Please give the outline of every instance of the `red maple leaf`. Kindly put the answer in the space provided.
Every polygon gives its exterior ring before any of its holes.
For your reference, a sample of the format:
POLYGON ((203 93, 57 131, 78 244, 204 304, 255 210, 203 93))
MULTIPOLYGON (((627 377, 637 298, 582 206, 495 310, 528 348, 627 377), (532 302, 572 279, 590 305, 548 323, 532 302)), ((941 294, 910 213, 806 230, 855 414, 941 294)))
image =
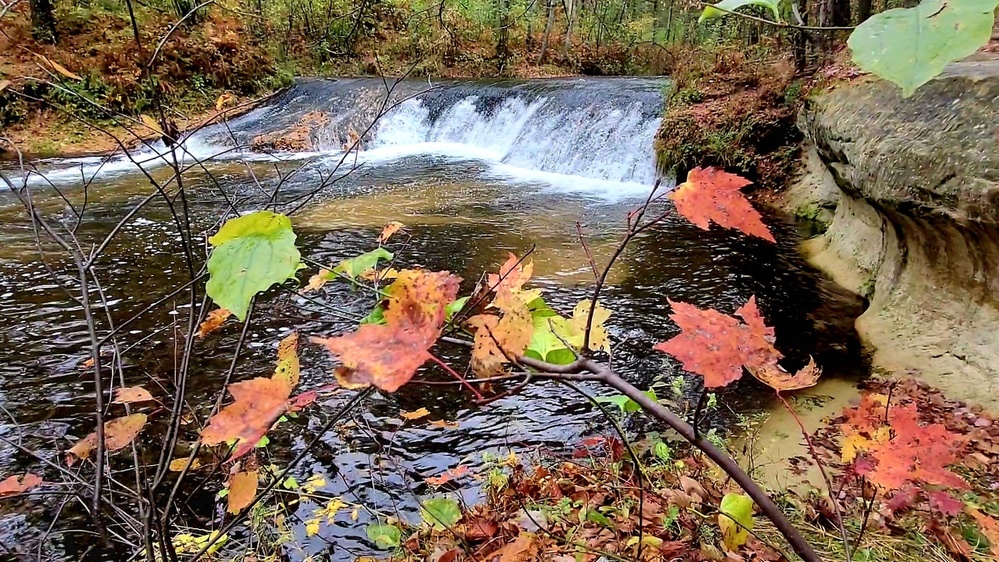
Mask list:
POLYGON ((323 345, 340 360, 344 367, 334 372, 343 386, 355 388, 373 385, 388 392, 394 392, 411 379, 419 367, 431 357, 428 349, 437 341, 445 316, 445 308, 457 295, 460 279, 447 272, 429 272, 422 270, 404 270, 399 273, 395 281, 386 291, 388 295, 383 304, 385 324, 364 324, 355 332, 331 338, 312 338, 313 342, 323 345))
POLYGON ((654 349, 667 353, 681 361, 685 370, 703 376, 705 389, 723 387, 740 378, 744 367, 759 369, 774 367, 782 355, 773 347, 774 337, 773 328, 766 327, 756 304, 755 297, 751 297, 747 303, 735 313, 746 322, 711 309, 703 310, 686 303, 669 301, 674 312, 669 317, 681 328, 681 333, 670 340, 655 345, 654 349))
POLYGON ((864 476, 873 484, 885 490, 897 490, 913 483, 936 485, 949 488, 964 489, 969 485, 958 475, 946 468, 950 465, 955 464, 965 444, 965 436, 949 431, 943 424, 922 424, 919 419, 916 404, 888 408, 889 414, 886 423, 883 417, 886 406, 880 397, 865 397, 854 411, 848 411, 847 420, 841 427, 846 438, 859 435, 865 438, 852 440, 852 445, 861 455, 857 458, 865 461, 863 467, 855 466, 855 471, 864 476))
POLYGON ((728 173, 718 168, 694 168, 689 172, 687 181, 676 187, 669 197, 674 201, 677 211, 691 222, 706 231, 712 221, 725 228, 733 228, 745 234, 762 238, 771 242, 776 241, 762 220, 760 215, 741 192, 742 187, 750 185, 750 181, 737 175, 728 173))

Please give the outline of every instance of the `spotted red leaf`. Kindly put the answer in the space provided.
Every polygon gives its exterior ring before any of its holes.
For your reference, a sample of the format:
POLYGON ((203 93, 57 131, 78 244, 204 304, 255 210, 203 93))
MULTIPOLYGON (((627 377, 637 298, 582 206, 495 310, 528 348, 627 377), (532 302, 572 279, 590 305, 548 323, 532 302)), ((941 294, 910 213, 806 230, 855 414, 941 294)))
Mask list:
POLYGON ((709 228, 710 222, 714 222, 720 226, 739 230, 745 234, 762 238, 771 242, 776 241, 762 220, 760 215, 741 192, 742 188, 751 184, 749 180, 713 167, 708 168, 694 168, 689 172, 687 181, 676 187, 669 197, 674 201, 677 211, 691 222, 704 230, 709 228))
POLYGON ((669 316, 681 328, 681 333, 670 340, 655 345, 654 349, 667 353, 681 361, 685 370, 703 376, 705 388, 723 387, 740 378, 744 367, 759 369, 773 367, 782 356, 773 346, 774 338, 773 328, 766 327, 757 307, 754 296, 735 313, 745 322, 711 309, 704 310, 686 303, 669 301, 674 313, 669 316))

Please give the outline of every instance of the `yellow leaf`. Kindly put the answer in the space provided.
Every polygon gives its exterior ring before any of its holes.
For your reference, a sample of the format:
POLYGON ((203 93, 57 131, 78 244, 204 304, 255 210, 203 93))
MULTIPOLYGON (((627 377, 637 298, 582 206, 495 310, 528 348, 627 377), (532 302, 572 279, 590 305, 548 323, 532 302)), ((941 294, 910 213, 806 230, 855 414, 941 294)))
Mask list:
POLYGON ((390 280, 398 278, 400 271, 394 268, 388 268, 383 270, 379 270, 374 268, 370 268, 362 272, 358 277, 365 280, 372 281, 390 280))
POLYGON ((160 135, 164 135, 163 131, 159 124, 151 117, 147 115, 143 114, 140 117, 143 124, 148 128, 160 135))
POLYGON ((297 332, 292 332, 281 341, 278 348, 278 360, 273 379, 286 381, 290 388, 294 389, 298 385, 300 378, 300 364, 297 349, 299 337, 297 332))
POLYGON ((407 420, 413 421, 424 417, 429 415, 431 413, 425 407, 421 407, 421 408, 413 412, 401 411, 399 415, 407 420))
POLYGON ((235 103, 237 98, 233 94, 226 92, 219 96, 216 102, 215 106, 217 111, 221 111, 225 107, 228 105, 231 105, 235 103))
POLYGON ((460 427, 459 423, 446 420, 433 420, 428 422, 430 426, 443 429, 454 429, 460 427))
POLYGON ((65 77, 75 80, 82 80, 82 77, 70 71, 60 64, 39 54, 35 53, 37 57, 38 57, 50 66, 59 73, 65 77))
MULTIPOLYGON (((554 332, 560 336, 567 342, 578 349, 582 347, 591 303, 590 299, 584 299, 578 303, 574 309, 572 319, 566 319, 559 317, 553 317, 550 322, 554 332)), ((610 351, 610 341, 603 323, 611 316, 611 311, 601 306, 598 301, 594 309, 589 342, 589 349, 594 351, 599 350, 610 351)))
POLYGON ((352 511, 350 516, 353 521, 357 521, 359 517, 360 507, 356 505, 352 511))
MULTIPOLYGON (((181 472, 187 464, 188 458, 176 458, 171 461, 169 465, 169 470, 173 472, 181 472)), ((191 464, 189 470, 194 470, 201 467, 201 462, 199 459, 195 458, 191 464)))
POLYGON ((1 93, 11 84, 11 80, 0 80, 0 93, 1 93))
POLYGON ((311 292, 317 290, 326 284, 327 281, 335 278, 335 274, 328 270, 322 269, 320 272, 310 277, 309 283, 303 288, 302 292, 305 293, 311 292))
POLYGON ((320 521, 317 519, 314 519, 306 521, 306 536, 309 537, 314 536, 318 534, 320 530, 320 521))
POLYGON ((256 495, 258 480, 258 475, 256 470, 236 473, 233 477, 229 485, 228 502, 228 512, 235 515, 252 502, 256 495))

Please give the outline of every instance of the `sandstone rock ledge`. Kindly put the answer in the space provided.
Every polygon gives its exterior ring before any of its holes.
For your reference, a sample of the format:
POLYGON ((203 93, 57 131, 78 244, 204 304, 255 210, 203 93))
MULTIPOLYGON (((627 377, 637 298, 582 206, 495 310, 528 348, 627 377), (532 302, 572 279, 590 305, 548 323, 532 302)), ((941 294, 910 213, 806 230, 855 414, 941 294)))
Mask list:
POLYGON ((872 348, 874 365, 892 371, 909 371, 953 396, 999 412, 999 61, 958 63, 906 100, 893 85, 873 79, 839 87, 812 100, 801 114, 800 125, 810 140, 805 175, 786 194, 783 202, 797 213, 816 217, 833 214, 825 233, 806 242, 803 249, 811 262, 847 288, 869 299, 869 308, 855 321, 859 335, 872 348))

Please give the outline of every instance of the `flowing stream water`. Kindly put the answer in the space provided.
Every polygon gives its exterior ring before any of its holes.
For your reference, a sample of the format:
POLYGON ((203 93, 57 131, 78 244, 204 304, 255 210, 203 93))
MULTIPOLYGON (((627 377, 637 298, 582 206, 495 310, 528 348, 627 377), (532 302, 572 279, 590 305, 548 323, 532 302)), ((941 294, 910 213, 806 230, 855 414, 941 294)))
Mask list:
MULTIPOLYGON (((465 295, 484 271, 494 271, 507 255, 534 249, 535 281, 549 303, 566 314, 588 291, 594 278, 576 231, 579 223, 596 263, 604 264, 623 234, 626 213, 644 200, 657 176, 652 146, 662 109, 665 80, 623 78, 496 82, 401 82, 387 96, 385 83, 373 80, 304 80, 249 114, 192 134, 175 153, 156 143, 125 157, 65 159, 42 162, 28 178, 39 212, 75 231, 85 249, 102 240, 152 189, 146 175, 163 182, 171 176, 166 161, 175 157, 189 167, 183 178, 196 233, 211 233, 230 204, 244 212, 276 202, 290 211, 304 257, 328 265, 372 248, 383 224, 397 219, 408 227, 395 245, 400 263, 449 270, 463 277, 465 295), (311 132, 310 151, 253 153, 245 147, 260 135, 286 130, 315 110, 325 113, 324 125, 311 132), (345 157, 341 150, 353 130, 362 135, 362 150, 345 157), (86 210, 78 220, 66 201, 86 210)), ((651 350, 653 344, 675 335, 666 297, 731 312, 755 294, 792 368, 815 356, 830 377, 856 377, 863 369, 850 327, 861 306, 805 267, 794 249, 800 237, 795 225, 767 217, 780 243, 772 245, 717 229, 702 231, 681 219, 668 219, 636 240, 613 271, 602 303, 614 313, 607 325, 615 342, 614 367, 642 388, 657 380, 660 394, 685 409, 699 394, 696 380, 686 380, 681 396, 669 396, 670 381, 683 376, 676 363, 651 350)), ((308 456, 296 475, 326 474, 326 493, 416 522, 417 499, 435 493, 423 480, 461 464, 479 468, 483 452, 571 451, 584 435, 607 434, 611 426, 586 400, 553 384, 540 384, 481 408, 457 387, 410 385, 394 395, 376 394, 308 456), (453 420, 458 426, 446 429, 400 419, 399 412, 423 407, 432 412, 425 420, 453 420)), ((92 431, 93 383, 84 363, 89 349, 88 324, 62 287, 75 291, 75 269, 56 245, 42 237, 43 262, 24 208, 9 192, 0 192, 0 403, 5 413, 0 434, 57 463, 74 441, 92 431)), ((99 328, 107 330, 109 317, 119 325, 180 287, 189 277, 170 209, 157 199, 130 218, 97 262, 107 307, 97 306, 99 328)), ((367 314, 372 299, 344 287, 331 287, 310 300, 277 289, 258 299, 234 380, 271 374, 277 342, 292 329, 306 335, 328 335, 352 328, 349 316, 367 314)), ((121 329, 125 384, 142 384, 159 397, 170 393, 187 298, 184 292, 121 329)), ((220 332, 198 341, 188 390, 192 407, 203 412, 213 403, 242 327, 232 320, 220 332)), ((333 560, 348 560, 371 549, 363 530, 374 514, 363 509, 355 522, 348 509, 310 538, 301 524, 292 526, 299 546, 288 554, 293 560, 321 552, 333 560)), ((350 393, 339 393, 277 428, 265 453, 278 465, 301 449, 350 393)), ((36 547, 60 505, 48 500, 2 508, 0 543, 36 547)), ((770 406, 768 394, 750 379, 720 393, 715 423, 770 406)), ((42 544, 47 559, 77 559, 91 539, 72 530, 87 523, 71 505, 65 520, 42 544)), ((330 383, 332 364, 325 351, 304 344, 302 389, 330 383)), ((19 449, 2 445, 0 475, 34 470, 60 480, 19 449)), ((194 494, 185 509, 208 525, 222 517, 211 493, 194 494)), ((467 477, 445 491, 475 501, 478 485, 467 477)), ((151 429, 139 438, 157 454, 157 433, 151 429)), ((316 506, 304 501, 295 515, 307 520, 316 506)), ((660 429, 636 417, 631 430, 660 429)), ((183 440, 196 440, 197 427, 190 427, 183 440)))

